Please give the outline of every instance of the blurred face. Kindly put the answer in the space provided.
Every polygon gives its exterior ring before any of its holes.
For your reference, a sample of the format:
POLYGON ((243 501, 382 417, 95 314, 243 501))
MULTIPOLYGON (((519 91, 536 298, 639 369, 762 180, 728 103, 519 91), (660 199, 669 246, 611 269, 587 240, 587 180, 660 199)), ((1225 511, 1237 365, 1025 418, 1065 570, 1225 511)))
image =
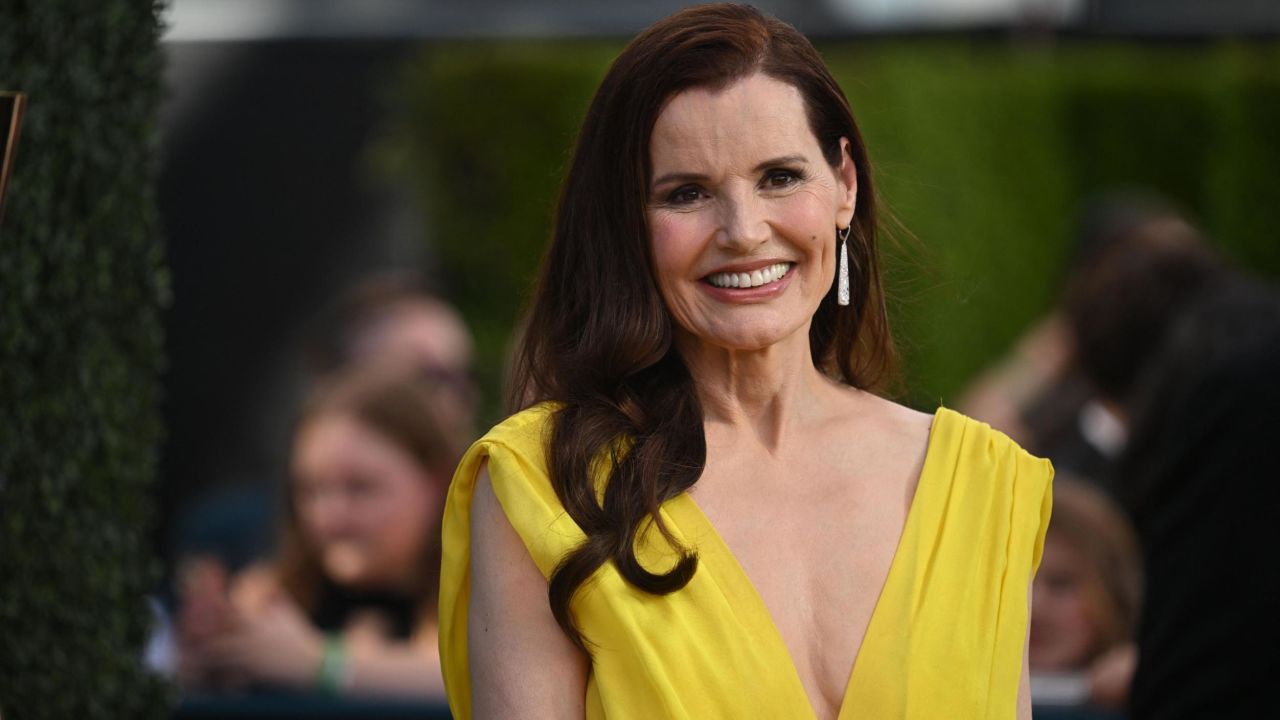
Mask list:
POLYGON ((462 373, 470 366, 472 347, 470 335, 460 317, 444 304, 419 301, 408 301, 391 311, 358 339, 354 354, 361 359, 392 359, 418 367, 427 367, 462 373))
POLYGON ((793 86, 758 73, 719 91, 692 89, 672 97, 658 118, 650 140, 653 176, 647 205, 656 282, 683 341, 734 350, 758 350, 788 339, 807 341, 809 322, 832 284, 836 268, 836 228, 849 226, 854 212, 856 176, 843 139, 842 166, 832 169, 810 129, 802 96, 793 86))
POLYGON ((406 588, 414 579, 428 534, 432 532, 442 508, 433 488, 435 481, 408 454, 363 422, 347 415, 324 414, 304 424, 296 441, 294 463, 294 499, 303 533, 318 551, 324 572, 338 584, 359 587, 406 588))
POLYGON ((1046 539, 1041 565, 1033 584, 1033 601, 1029 645, 1029 665, 1035 671, 1064 671, 1080 669, 1089 662, 1097 642, 1097 629, 1091 617, 1087 594, 1091 576, 1087 562, 1071 543, 1051 531, 1046 539))
POLYGON ((467 439, 471 438, 478 394, 469 376, 473 347, 470 334, 462 320, 452 309, 442 303, 428 302, 406 302, 376 323, 359 338, 353 352, 360 362, 376 362, 394 365, 407 365, 441 382, 444 390, 439 399, 446 424, 467 439))

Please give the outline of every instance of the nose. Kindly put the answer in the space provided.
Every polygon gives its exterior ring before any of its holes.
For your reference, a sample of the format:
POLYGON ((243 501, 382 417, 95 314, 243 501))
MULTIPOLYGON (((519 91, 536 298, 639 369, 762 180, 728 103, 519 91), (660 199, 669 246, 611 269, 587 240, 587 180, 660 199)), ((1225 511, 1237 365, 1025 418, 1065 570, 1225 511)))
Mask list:
POLYGON ((319 540, 327 540, 342 535, 346 530, 349 523, 349 514, 348 501, 342 492, 319 492, 315 497, 311 498, 305 511, 313 532, 319 540))
POLYGON ((717 235, 717 241, 724 248, 741 253, 746 253, 769 240, 770 231, 762 201, 754 192, 746 190, 722 194, 720 208, 721 220, 717 235))

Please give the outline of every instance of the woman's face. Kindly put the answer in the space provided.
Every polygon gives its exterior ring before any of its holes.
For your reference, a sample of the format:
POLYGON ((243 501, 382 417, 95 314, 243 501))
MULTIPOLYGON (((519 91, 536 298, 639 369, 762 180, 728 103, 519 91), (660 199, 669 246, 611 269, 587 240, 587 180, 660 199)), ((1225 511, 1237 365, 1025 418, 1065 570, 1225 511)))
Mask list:
POLYGON ((1088 595, 1091 574, 1084 556, 1065 538, 1050 531, 1046 539, 1041 565, 1033 583, 1033 595, 1029 645, 1029 663, 1032 670, 1052 672, 1082 669, 1090 661, 1097 642, 1097 629, 1091 616, 1088 595))
POLYGON ((409 454, 365 423, 347 414, 323 414, 305 423, 298 433, 294 454, 294 500, 303 534, 317 550, 324 572, 336 583, 356 587, 406 587, 414 582, 428 533, 432 532, 441 511, 439 496, 433 489, 435 481, 409 454))
POLYGON ((793 86, 757 73, 718 91, 692 88, 673 97, 659 115, 651 137, 652 180, 648 202, 655 280, 684 342, 733 350, 759 350, 789 338, 806 340, 810 321, 831 286, 836 268, 835 229, 849 226, 854 212, 856 174, 843 139, 841 167, 831 168, 808 124, 802 95, 793 86))

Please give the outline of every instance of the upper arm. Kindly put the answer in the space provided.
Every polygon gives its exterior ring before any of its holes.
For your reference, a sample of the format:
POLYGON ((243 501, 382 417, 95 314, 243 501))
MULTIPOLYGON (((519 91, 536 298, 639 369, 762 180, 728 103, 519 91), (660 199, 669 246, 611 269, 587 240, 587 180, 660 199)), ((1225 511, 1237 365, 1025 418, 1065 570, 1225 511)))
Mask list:
POLYGON ((556 622, 548 604, 547 583, 502 508, 494 492, 485 464, 477 475, 470 516, 471 582, 468 610, 467 635, 473 713, 476 718, 532 717, 583 718, 588 659, 574 646, 556 622))
POLYGON ((1032 699, 1030 689, 1029 664, 1029 644, 1033 586, 1029 584, 1027 593, 1028 619, 1023 651, 1021 675, 1019 685, 1017 711, 1017 720, 1032 720, 1032 699))

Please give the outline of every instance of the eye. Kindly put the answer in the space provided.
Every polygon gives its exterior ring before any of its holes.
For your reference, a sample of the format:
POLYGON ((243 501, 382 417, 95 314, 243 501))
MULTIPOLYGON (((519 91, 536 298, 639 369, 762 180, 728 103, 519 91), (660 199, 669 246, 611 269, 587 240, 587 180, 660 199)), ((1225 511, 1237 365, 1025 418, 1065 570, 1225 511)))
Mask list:
POLYGON ((667 195, 666 202, 672 205, 687 205, 696 202, 703 197, 703 192, 697 185, 685 185, 676 189, 667 195))
POLYGON ((1059 595, 1075 592, 1079 584, 1079 580, 1074 574, 1058 572, 1050 574, 1046 579, 1046 585, 1051 593, 1059 595))
POLYGON ((795 170, 784 168, 775 168, 766 172, 762 182, 762 186, 767 189, 784 189, 796 184, 803 179, 802 174, 795 170))
POLYGON ((380 490, 379 485, 376 479, 366 474, 354 474, 347 479, 346 486, 346 491, 349 496, 354 498, 369 497, 375 495, 380 490))

